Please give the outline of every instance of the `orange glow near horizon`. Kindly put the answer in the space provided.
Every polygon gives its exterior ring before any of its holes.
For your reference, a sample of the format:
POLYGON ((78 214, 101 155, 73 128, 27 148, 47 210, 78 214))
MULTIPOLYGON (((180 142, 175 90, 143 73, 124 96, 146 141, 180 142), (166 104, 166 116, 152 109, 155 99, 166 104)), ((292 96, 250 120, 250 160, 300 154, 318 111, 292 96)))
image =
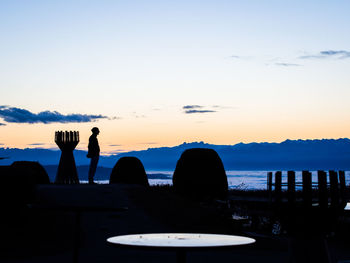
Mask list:
POLYGON ((202 141, 209 144, 226 145, 233 145, 241 142, 245 143, 256 142, 281 142, 287 139, 333 139, 349 137, 350 131, 350 126, 348 122, 345 123, 338 120, 326 123, 320 121, 310 124, 300 121, 294 121, 276 123, 268 122, 264 125, 259 121, 254 122, 224 123, 218 120, 207 123, 193 123, 188 121, 183 124, 179 121, 168 125, 164 124, 149 124, 146 119, 138 122, 119 121, 113 122, 104 121, 93 123, 65 124, 9 124, 0 128, 2 130, 0 139, 1 147, 16 148, 47 148, 58 149, 54 142, 54 132, 57 130, 78 130, 80 133, 80 142, 76 149, 86 150, 89 136, 91 135, 90 129, 94 126, 98 126, 101 132, 98 138, 101 148, 102 154, 110 154, 135 150, 142 150, 150 148, 165 147, 172 147, 187 142, 197 142, 202 141))

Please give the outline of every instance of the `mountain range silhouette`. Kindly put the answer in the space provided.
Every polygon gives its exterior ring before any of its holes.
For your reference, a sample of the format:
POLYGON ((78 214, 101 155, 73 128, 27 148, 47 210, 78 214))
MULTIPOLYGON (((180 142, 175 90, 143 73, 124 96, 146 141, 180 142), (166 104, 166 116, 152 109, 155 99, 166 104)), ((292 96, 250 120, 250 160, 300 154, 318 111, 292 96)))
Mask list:
MULTIPOLYGON (((107 156, 101 156, 98 166, 112 168, 119 158, 127 156, 135 156, 141 160, 146 170, 174 170, 177 162, 181 155, 186 149, 193 148, 210 148, 216 150, 223 162, 226 170, 259 170, 286 169, 301 170, 305 169, 314 170, 323 169, 327 170, 331 169, 338 170, 350 170, 350 139, 346 138, 340 139, 304 140, 289 140, 279 143, 240 143, 233 145, 217 145, 200 142, 184 143, 178 146, 170 147, 150 148, 146 150, 134 151, 107 156)), ((0 156, 9 158, 0 160, 0 165, 8 165, 16 161, 26 160, 27 161, 37 161, 44 165, 58 165, 60 154, 60 150, 40 149, 32 149, 0 148, 0 156)), ((86 151, 79 150, 75 150, 74 155, 77 165, 80 166, 88 165, 90 160, 86 158, 86 151)))

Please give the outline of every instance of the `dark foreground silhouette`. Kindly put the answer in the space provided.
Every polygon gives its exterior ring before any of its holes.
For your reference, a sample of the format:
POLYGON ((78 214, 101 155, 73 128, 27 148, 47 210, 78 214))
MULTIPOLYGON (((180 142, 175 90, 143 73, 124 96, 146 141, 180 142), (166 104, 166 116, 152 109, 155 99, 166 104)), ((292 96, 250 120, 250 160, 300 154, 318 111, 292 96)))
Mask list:
POLYGON ((183 152, 177 163, 173 178, 173 185, 175 190, 179 193, 194 197, 203 198, 221 198, 223 199, 227 196, 228 186, 226 174, 223 164, 218 154, 213 149, 199 148, 192 148, 194 149, 189 149, 183 152))
POLYGON ((15 161, 12 165, 8 166, 0 166, 0 180, 1 184, 0 196, 1 206, 4 207, 17 209, 18 208, 23 207, 27 204, 35 200, 35 193, 37 184, 49 184, 50 182, 49 178, 45 170, 38 162, 20 161, 15 161))
POLYGON ((110 178, 110 184, 122 183, 129 184, 136 184, 145 186, 149 186, 149 184, 147 176, 144 167, 142 163, 138 158, 134 157, 123 157, 118 160, 111 173, 110 178))
MULTIPOLYGON (((220 158, 215 151, 208 149, 192 149, 183 153, 178 162, 174 176, 174 186, 157 186, 149 187, 146 175, 141 161, 135 157, 121 158, 115 166, 110 179, 111 185, 73 185, 49 184, 48 176, 39 163, 21 162, 8 166, 0 166, 2 216, 0 224, 2 240, 6 240, 0 258, 2 262, 175 262, 175 257, 173 251, 159 251, 153 252, 122 248, 118 249, 107 245, 106 238, 117 235, 145 233, 218 233, 248 236, 258 240, 254 245, 226 250, 195 251, 189 255, 188 262, 289 262, 327 262, 331 262, 327 252, 331 253, 337 260, 350 258, 350 226, 350 220, 345 213, 329 217, 330 221, 322 209, 306 209, 302 200, 310 200, 308 192, 296 192, 295 207, 288 206, 288 198, 278 198, 282 191, 278 188, 271 192, 272 196, 268 196, 268 192, 259 193, 244 191, 235 195, 228 195, 226 175, 220 158), (286 230, 274 235, 271 230, 279 219, 286 226, 286 230), (259 220, 268 222, 270 232, 263 230, 259 220), (323 246, 327 233, 327 249, 323 246)), ((305 174, 305 180, 309 182, 309 176, 305 174)))

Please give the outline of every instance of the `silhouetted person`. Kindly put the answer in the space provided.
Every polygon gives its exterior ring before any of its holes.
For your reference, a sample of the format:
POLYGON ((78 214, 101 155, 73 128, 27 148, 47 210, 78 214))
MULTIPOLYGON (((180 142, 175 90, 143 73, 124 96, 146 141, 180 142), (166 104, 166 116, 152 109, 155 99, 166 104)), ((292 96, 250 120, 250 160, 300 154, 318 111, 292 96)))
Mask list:
POLYGON ((97 136, 99 133, 100 132, 98 128, 97 127, 91 128, 92 134, 89 139, 88 150, 87 158, 91 158, 88 177, 89 183, 90 184, 94 184, 94 180, 93 180, 96 170, 99 159, 100 149, 97 138, 97 136))

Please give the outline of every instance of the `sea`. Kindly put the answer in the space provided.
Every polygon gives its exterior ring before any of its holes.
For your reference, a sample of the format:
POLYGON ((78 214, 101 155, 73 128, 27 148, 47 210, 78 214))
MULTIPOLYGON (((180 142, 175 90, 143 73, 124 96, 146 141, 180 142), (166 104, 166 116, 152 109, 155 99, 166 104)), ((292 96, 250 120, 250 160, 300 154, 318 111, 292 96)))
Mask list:
MULTIPOLYGON (((229 189, 250 190, 267 190, 267 173, 271 172, 275 173, 275 171, 242 171, 228 170, 226 172, 229 189)), ((150 185, 172 185, 172 179, 173 171, 146 171, 150 185)), ((302 171, 296 171, 296 182, 302 182, 302 171)), ((349 185, 350 181, 350 171, 345 171, 346 179, 346 185, 349 185)), ((282 182, 287 182, 287 171, 282 171, 282 182)), ((317 171, 312 171, 312 181, 317 183, 317 171)), ((96 182, 102 184, 107 184, 110 182, 107 180, 99 180, 96 177, 96 182)), ((81 181, 81 183, 88 183, 85 181, 81 181)))

